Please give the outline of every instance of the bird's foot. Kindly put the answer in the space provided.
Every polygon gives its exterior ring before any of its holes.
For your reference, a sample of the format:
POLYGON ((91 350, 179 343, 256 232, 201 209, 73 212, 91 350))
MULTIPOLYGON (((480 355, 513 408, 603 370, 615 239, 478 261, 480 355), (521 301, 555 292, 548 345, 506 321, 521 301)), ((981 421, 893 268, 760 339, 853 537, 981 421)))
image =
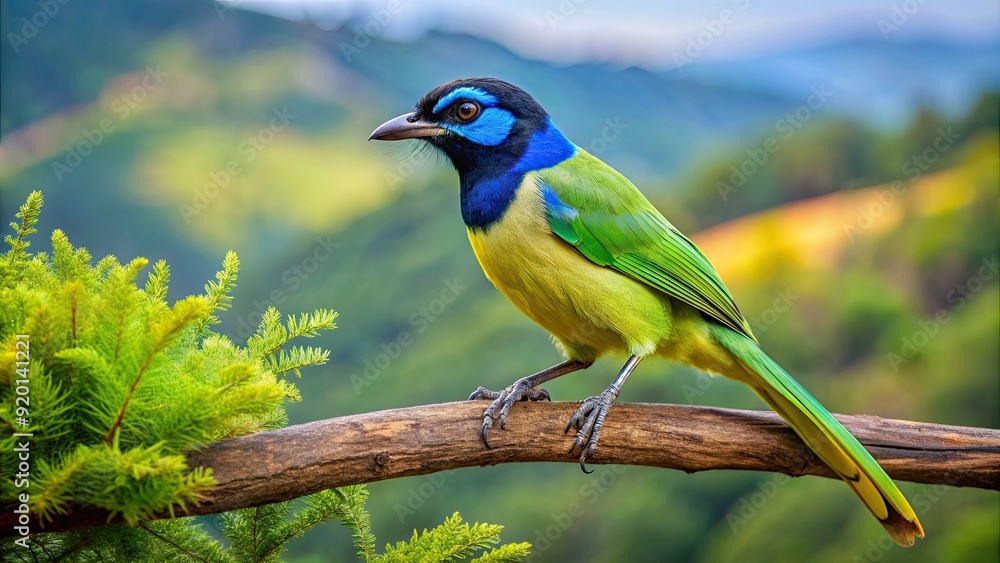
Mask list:
POLYGON ((494 423, 499 422, 500 429, 505 429, 505 421, 511 407, 517 401, 550 401, 549 392, 541 388, 535 388, 531 386, 531 377, 526 377, 516 381, 506 388, 500 391, 493 391, 480 387, 470 395, 469 400, 477 400, 484 399, 493 401, 486 409, 483 416, 483 423, 481 437, 485 446, 489 449, 487 433, 494 423))
POLYGON ((580 465, 584 473, 593 473, 586 468, 586 462, 594 455, 606 414, 617 399, 618 394, 615 389, 609 388, 597 396, 587 397, 571 418, 564 432, 568 433, 575 423, 578 429, 576 439, 568 453, 572 454, 580 447, 580 465))

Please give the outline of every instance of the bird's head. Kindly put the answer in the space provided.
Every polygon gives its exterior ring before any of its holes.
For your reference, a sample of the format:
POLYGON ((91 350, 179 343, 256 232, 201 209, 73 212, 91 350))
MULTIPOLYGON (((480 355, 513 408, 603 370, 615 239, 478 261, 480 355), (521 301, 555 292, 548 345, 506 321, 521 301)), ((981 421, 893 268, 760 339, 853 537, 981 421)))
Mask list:
POLYGON ((415 111, 395 118, 378 127, 368 139, 387 140, 422 139, 445 153, 461 175, 491 176, 511 170, 527 160, 549 159, 548 152, 558 162, 566 157, 568 142, 556 131, 544 109, 526 92, 504 81, 488 78, 472 78, 453 81, 435 88, 422 97, 416 105, 415 111), (563 140, 553 147, 552 137, 563 140))

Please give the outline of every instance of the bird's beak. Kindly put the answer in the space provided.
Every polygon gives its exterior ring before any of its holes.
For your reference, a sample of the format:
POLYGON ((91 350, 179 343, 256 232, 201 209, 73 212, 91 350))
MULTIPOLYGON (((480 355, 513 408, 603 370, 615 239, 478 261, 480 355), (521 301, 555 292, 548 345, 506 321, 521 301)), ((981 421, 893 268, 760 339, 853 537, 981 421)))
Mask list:
POLYGON ((400 116, 388 121, 380 126, 370 135, 369 140, 373 139, 390 141, 434 136, 446 134, 447 130, 417 117, 414 112, 400 116))

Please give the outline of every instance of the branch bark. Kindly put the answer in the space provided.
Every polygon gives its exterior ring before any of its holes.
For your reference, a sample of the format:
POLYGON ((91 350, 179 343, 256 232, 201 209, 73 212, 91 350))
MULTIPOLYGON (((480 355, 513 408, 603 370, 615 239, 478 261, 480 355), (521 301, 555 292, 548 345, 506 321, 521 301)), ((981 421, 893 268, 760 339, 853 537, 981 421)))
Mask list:
MULTIPOLYGON (((213 443, 188 455, 189 466, 210 466, 217 482, 200 505, 188 506, 188 515, 210 514, 295 498, 333 487, 425 474, 457 468, 516 462, 577 462, 577 457, 567 453, 574 435, 561 432, 578 403, 518 403, 511 409, 506 430, 491 430, 489 451, 479 439, 484 402, 469 401, 406 408, 334 418, 213 443)), ((608 414, 593 464, 643 465, 694 472, 715 469, 755 470, 834 478, 833 474, 775 413, 661 404, 617 404, 608 414)), ((874 416, 834 415, 865 445, 893 479, 933 484, 1000 490, 1000 430, 882 419, 874 416)), ((109 523, 107 512, 79 509, 45 524, 32 523, 33 531, 60 531, 109 523)), ((0 515, 0 535, 13 533, 13 506, 4 506, 0 515)))

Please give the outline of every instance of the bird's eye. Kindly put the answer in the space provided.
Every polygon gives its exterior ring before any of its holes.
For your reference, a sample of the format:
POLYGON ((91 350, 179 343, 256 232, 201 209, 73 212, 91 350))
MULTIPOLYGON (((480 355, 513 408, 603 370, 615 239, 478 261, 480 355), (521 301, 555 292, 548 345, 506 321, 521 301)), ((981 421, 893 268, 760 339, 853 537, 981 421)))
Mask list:
POLYGON ((476 118, 480 112, 480 106, 474 102, 467 101, 460 104, 457 109, 456 114, 461 121, 468 122, 476 118))

